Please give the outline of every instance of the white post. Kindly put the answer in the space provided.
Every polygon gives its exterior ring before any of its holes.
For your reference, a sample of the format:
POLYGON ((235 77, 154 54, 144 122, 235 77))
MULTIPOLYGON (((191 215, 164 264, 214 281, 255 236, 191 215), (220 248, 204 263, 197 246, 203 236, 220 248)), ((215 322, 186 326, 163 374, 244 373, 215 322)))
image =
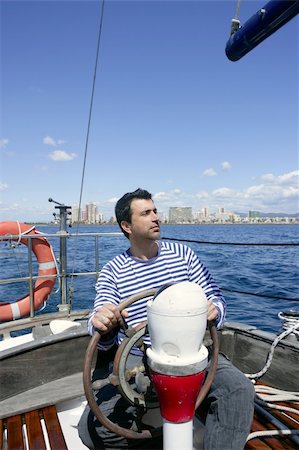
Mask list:
POLYGON ((163 450, 193 450, 193 419, 187 422, 181 423, 173 423, 163 419, 163 450))
POLYGON ((206 328, 208 307, 206 295, 201 287, 195 283, 189 282, 181 282, 169 286, 160 292, 151 300, 147 304, 148 327, 152 345, 147 350, 148 362, 151 375, 151 380, 155 388, 159 400, 161 415, 163 419, 163 450, 193 450, 193 421, 197 396, 205 378, 205 371, 208 360, 208 349, 202 344, 206 328))

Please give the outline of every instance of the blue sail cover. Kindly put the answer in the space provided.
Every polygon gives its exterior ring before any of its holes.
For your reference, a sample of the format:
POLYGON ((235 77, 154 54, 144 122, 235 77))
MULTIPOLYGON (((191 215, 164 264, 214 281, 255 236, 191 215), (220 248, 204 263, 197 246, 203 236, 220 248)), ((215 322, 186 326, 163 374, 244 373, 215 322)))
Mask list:
POLYGON ((298 14, 299 10, 299 0, 288 1, 284 0, 281 1, 275 0, 270 1, 247 21, 231 36, 226 45, 225 53, 229 60, 236 61, 240 59, 277 30, 298 14))

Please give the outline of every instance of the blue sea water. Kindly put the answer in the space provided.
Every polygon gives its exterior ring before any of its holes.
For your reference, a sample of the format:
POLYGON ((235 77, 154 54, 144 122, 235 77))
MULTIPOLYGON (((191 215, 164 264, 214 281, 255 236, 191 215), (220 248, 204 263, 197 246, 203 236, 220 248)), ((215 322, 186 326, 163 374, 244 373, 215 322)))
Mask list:
MULTIPOLYGON (((188 245, 192 248, 207 267, 222 290, 227 302, 227 320, 247 323, 266 331, 279 332, 281 325, 278 313, 284 310, 299 309, 299 261, 299 246, 255 246, 210 244, 189 242, 188 245), (284 300, 279 297, 293 298, 298 300, 284 300), (267 297, 259 297, 249 294, 259 294, 267 297)), ((253 243, 283 244, 298 243, 298 225, 260 224, 231 225, 162 225, 162 238, 194 240, 202 242, 253 243)), ((70 238, 68 245, 68 271, 95 271, 95 260, 94 239, 81 237, 75 245, 70 238)), ((0 257, 1 279, 13 276, 26 275, 27 249, 22 245, 13 250, 6 244, 0 243, 0 257)), ((72 303, 74 309, 83 308, 92 309, 96 276, 91 277, 77 277, 68 283, 74 287, 72 303)), ((106 236, 100 239, 99 254, 99 267, 101 268, 107 261, 127 248, 129 243, 124 236, 106 236)), ((28 287, 25 282, 20 284, 0 285, 0 301, 14 301, 27 293, 28 287)), ((119 232, 118 226, 80 226, 78 232, 99 233, 119 232)), ((53 290, 49 300, 41 313, 56 311, 59 300, 59 294, 53 290)), ((44 233, 56 233, 59 229, 55 226, 38 226, 38 230, 44 233)), ((57 239, 49 238, 55 254, 59 258, 59 247, 57 239)), ((70 233, 74 233, 78 230, 69 228, 70 233)))

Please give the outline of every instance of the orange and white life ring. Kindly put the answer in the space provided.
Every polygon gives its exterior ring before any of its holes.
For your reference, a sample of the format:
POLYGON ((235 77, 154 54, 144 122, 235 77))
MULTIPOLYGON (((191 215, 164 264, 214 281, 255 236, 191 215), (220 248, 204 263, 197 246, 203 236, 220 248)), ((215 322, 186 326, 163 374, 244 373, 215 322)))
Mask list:
MULTIPOLYGON (((38 276, 57 275, 57 267, 55 257, 51 246, 45 237, 40 236, 43 234, 34 228, 36 227, 13 221, 6 222, 0 222, 0 235, 15 235, 19 237, 8 240, 28 245, 28 239, 25 235, 37 235, 38 237, 32 239, 32 250, 36 257, 39 265, 38 276)), ((0 302, 0 322, 8 321, 24 317, 30 315, 30 297, 29 294, 14 302, 15 303, 0 302)), ((34 310, 38 310, 48 298, 54 286, 56 277, 50 278, 37 278, 34 288, 34 310)))

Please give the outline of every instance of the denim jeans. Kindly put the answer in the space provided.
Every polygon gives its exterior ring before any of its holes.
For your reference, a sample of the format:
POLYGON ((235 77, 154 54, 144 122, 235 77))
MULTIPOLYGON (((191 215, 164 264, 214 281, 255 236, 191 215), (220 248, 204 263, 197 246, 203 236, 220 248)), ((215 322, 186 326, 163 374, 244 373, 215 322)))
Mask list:
MULTIPOLYGON (((240 450, 244 448, 253 418, 255 390, 252 384, 224 355, 219 354, 218 368, 210 390, 202 405, 207 409, 203 445, 203 450, 240 450)), ((91 449, 129 449, 138 448, 156 450, 163 449, 163 441, 162 436, 151 439, 139 440, 130 440, 116 435, 105 429, 97 420, 87 405, 78 425, 79 435, 84 444, 91 449)), ((136 409, 123 399, 114 386, 108 385, 100 389, 97 394, 97 401, 101 406, 102 412, 112 421, 125 428, 133 428, 136 416, 136 409)))

